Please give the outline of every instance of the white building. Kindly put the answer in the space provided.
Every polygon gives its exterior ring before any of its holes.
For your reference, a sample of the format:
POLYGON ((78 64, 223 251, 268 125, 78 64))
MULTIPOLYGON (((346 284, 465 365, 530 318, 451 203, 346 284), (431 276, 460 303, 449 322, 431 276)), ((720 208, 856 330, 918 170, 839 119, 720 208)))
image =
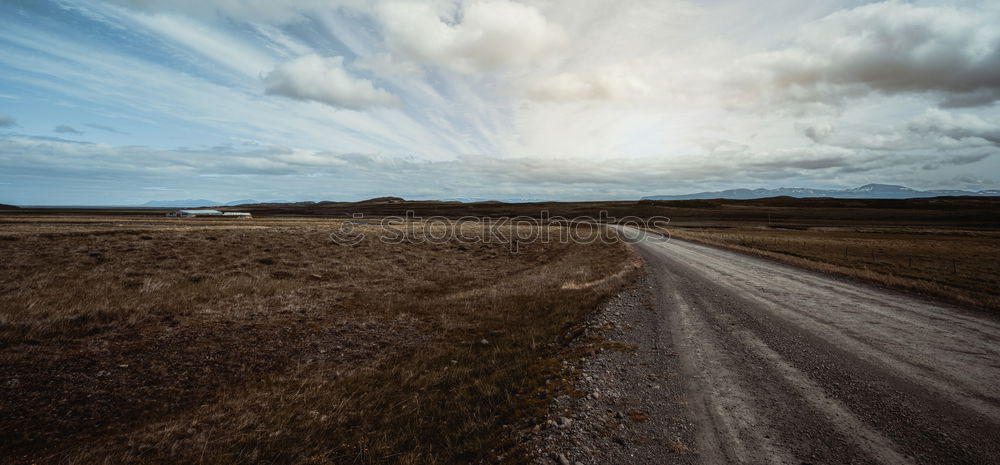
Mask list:
POLYGON ((171 217, 179 217, 186 218, 206 216, 213 217, 223 217, 233 219, 251 219, 252 217, 251 213, 241 212, 222 212, 217 210, 203 209, 183 209, 167 213, 166 216, 171 217))

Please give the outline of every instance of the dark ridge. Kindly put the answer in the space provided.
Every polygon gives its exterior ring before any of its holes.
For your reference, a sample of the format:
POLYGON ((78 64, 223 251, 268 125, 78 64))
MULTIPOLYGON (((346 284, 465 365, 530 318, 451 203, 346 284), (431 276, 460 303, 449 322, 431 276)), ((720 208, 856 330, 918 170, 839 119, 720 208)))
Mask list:
POLYGON ((386 196, 382 196, 384 197, 379 197, 361 201, 353 203, 357 204, 387 204, 405 202, 405 199, 400 197, 386 196))
MULTIPOLYGON (((891 224, 915 227, 943 227, 960 224, 963 228, 1000 228, 1000 197, 946 197, 899 199, 794 198, 785 196, 750 200, 721 199, 506 203, 498 202, 418 201, 387 197, 358 202, 334 202, 330 201, 241 205, 238 210, 252 213, 256 217, 312 217, 341 218, 405 216, 410 212, 417 217, 443 216, 452 218, 471 217, 490 217, 572 218, 588 217, 598 220, 602 214, 609 219, 667 217, 674 226, 708 226, 717 227, 759 225, 790 225, 804 227, 835 224, 852 227, 891 224)), ((37 214, 60 214, 161 216, 170 209, 118 209, 87 207, 83 208, 23 208, 5 211, 4 215, 37 214)))

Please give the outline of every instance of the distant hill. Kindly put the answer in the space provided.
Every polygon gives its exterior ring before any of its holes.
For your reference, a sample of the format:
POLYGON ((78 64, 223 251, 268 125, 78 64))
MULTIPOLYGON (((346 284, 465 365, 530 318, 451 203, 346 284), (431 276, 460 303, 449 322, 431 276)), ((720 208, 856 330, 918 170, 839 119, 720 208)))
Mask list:
POLYGON ((379 197, 366 200, 358 201, 353 203, 360 204, 391 204, 403 202, 406 200, 400 197, 387 196, 379 197))
POLYGON ((147 207, 169 207, 173 208, 194 207, 217 206, 222 204, 214 201, 203 199, 187 199, 185 200, 170 200, 150 201, 143 204, 140 206, 147 207))
POLYGON ((242 200, 237 200, 224 203, 218 205, 229 206, 247 205, 258 204, 283 204, 294 203, 286 200, 272 200, 262 201, 251 199, 244 199, 242 200))
POLYGON ((12 205, 4 204, 0 204, 0 210, 15 210, 20 209, 20 207, 12 205))
POLYGON ((798 198, 811 198, 820 197, 854 199, 897 199, 954 196, 1000 196, 1000 190, 967 191, 961 190, 939 190, 921 191, 902 186, 881 184, 869 184, 857 188, 837 190, 802 188, 752 189, 734 189, 722 191, 675 195, 660 195, 643 197, 643 200, 685 200, 708 199, 728 199, 745 200, 784 196, 798 198))
POLYGON ((261 201, 250 199, 237 200, 223 203, 205 199, 187 199, 185 200, 160 200, 147 202, 141 205, 143 207, 162 207, 173 208, 196 207, 219 206, 232 206, 252 204, 271 204, 292 203, 284 200, 279 200, 261 201))
POLYGON ((441 201, 448 202, 473 203, 482 203, 487 202, 498 203, 496 202, 505 203, 533 203, 548 202, 548 200, 540 199, 518 198, 448 198, 441 201))

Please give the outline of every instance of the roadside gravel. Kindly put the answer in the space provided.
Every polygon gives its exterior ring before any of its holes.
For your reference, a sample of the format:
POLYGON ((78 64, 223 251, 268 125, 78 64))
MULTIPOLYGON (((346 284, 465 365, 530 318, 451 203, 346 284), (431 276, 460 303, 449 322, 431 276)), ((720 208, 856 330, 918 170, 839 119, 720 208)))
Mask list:
POLYGON ((563 395, 556 398, 549 417, 541 424, 521 434, 536 463, 558 465, 697 463, 697 452, 694 448, 695 432, 686 412, 684 386, 679 377, 679 364, 668 329, 661 327, 668 320, 658 314, 651 300, 649 279, 644 277, 638 284, 607 301, 587 324, 584 334, 578 339, 577 348, 584 347, 591 355, 564 363, 564 371, 575 389, 572 395, 563 395))

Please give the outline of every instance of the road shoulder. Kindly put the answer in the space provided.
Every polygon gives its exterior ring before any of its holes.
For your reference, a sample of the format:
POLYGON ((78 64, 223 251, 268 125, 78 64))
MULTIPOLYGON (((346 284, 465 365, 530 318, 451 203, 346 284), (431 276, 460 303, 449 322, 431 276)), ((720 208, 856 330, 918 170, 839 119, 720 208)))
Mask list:
POLYGON ((699 459, 694 446, 696 436, 686 401, 686 388, 680 374, 680 363, 667 327, 667 318, 658 311, 650 292, 652 284, 647 269, 641 279, 632 287, 607 300, 588 322, 583 333, 573 344, 572 351, 584 352, 585 356, 565 361, 562 375, 570 384, 569 393, 555 398, 549 416, 532 429, 522 432, 520 441, 538 464, 620 464, 698 463, 699 459))

